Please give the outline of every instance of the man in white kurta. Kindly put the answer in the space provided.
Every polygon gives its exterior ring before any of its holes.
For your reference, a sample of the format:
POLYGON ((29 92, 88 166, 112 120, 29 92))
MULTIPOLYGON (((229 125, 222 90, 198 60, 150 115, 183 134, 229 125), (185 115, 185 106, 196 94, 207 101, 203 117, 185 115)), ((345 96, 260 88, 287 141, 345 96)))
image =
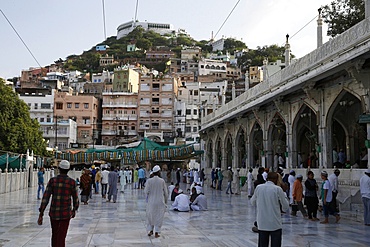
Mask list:
POLYGON ((278 175, 274 172, 269 172, 267 179, 268 180, 265 184, 261 184, 256 187, 253 197, 251 199, 251 204, 257 206, 257 221, 259 237, 258 242, 258 246, 265 247, 269 246, 269 240, 271 236, 272 246, 281 246, 282 238, 282 228, 281 209, 285 212, 289 210, 289 203, 284 192, 281 187, 277 186, 278 175))
POLYGON ((290 174, 288 178, 289 186, 289 194, 290 204, 293 204, 293 197, 292 192, 293 194, 293 186, 296 178, 295 176, 295 172, 296 171, 292 170, 291 169, 290 174))
POLYGON ((172 206, 175 211, 185 212, 188 212, 190 209, 190 201, 188 196, 184 194, 183 193, 183 192, 180 188, 179 193, 176 197, 174 203, 173 202, 172 206))
POLYGON ((360 190, 363 203, 364 207, 364 223, 366 226, 370 226, 370 169, 368 169, 365 171, 365 175, 362 176, 360 180, 360 190))
POLYGON ((197 194, 199 194, 196 198, 190 205, 191 209, 195 211, 201 211, 206 210, 208 209, 207 204, 207 199, 206 197, 201 191, 197 190, 197 194))
POLYGON ((147 220, 147 224, 148 236, 151 236, 155 231, 155 237, 159 237, 159 236, 163 222, 168 196, 168 192, 167 187, 165 181, 161 178, 159 176, 160 171, 160 167, 157 165, 153 167, 153 177, 148 179, 146 182, 144 192, 147 197, 147 206, 146 210, 147 220))
POLYGON ((124 172, 123 168, 119 171, 120 183, 120 192, 124 193, 124 189, 126 184, 125 171, 124 172))

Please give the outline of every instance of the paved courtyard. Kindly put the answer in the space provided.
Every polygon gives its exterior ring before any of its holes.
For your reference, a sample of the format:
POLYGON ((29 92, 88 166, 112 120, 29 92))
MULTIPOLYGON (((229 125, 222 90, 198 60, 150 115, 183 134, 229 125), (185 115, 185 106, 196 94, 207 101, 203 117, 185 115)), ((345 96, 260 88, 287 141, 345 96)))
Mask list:
MULTIPOLYGON (((209 211, 197 212, 176 212, 168 210, 165 217, 160 238, 148 237, 145 225, 145 210, 146 204, 143 190, 132 189, 128 184, 125 194, 119 194, 117 203, 108 203, 99 196, 94 194, 88 205, 81 205, 76 218, 71 220, 66 242, 66 246, 72 247, 91 246, 189 246, 257 246, 258 234, 252 232, 251 228, 255 219, 255 208, 250 206, 248 196, 244 193, 240 195, 226 195, 224 191, 216 191, 208 187, 205 188, 205 193, 208 198, 209 211)), ((37 225, 38 209, 40 201, 36 199, 37 187, 24 190, 0 195, 0 246, 35 246, 39 247, 50 246, 50 239, 51 233, 49 217, 45 213, 43 226, 37 225)), ((363 225, 361 216, 347 212, 342 212, 342 219, 338 225, 334 223, 334 218, 330 218, 331 224, 325 225, 306 220, 298 212, 298 217, 292 217, 288 214, 283 215, 283 246, 302 246, 323 247, 336 246, 351 247, 369 246, 370 227, 363 225)))

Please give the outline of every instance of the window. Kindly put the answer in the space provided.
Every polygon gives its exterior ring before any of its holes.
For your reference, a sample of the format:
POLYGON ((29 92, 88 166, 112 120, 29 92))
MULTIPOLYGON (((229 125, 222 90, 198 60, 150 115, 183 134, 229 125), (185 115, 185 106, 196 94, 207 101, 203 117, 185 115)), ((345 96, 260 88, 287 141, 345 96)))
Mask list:
POLYGON ((190 126, 186 126, 185 128, 185 132, 191 132, 191 127, 190 126))
POLYGON ((84 103, 84 107, 85 109, 89 109, 89 103, 84 103))
POLYGON ((189 90, 189 95, 193 95, 193 90, 189 90))
POLYGON ((179 95, 182 95, 182 90, 179 90, 179 95))
POLYGON ((35 103, 34 105, 34 109, 38 109, 38 103, 35 103))
POLYGON ((131 126, 131 130, 135 130, 137 128, 134 126, 135 125, 131 126))
POLYGON ((51 109, 51 104, 47 103, 41 103, 41 109, 51 109))
POLYGON ((67 103, 67 108, 72 108, 72 103, 67 103))
POLYGON ((181 116, 182 111, 181 110, 177 110, 177 115, 180 116, 181 116))
POLYGON ((56 109, 60 110, 63 109, 63 103, 57 102, 56 103, 56 109))
POLYGON ((193 109, 193 115, 197 115, 197 109, 193 109))
POLYGON ((49 124, 51 122, 51 118, 48 114, 46 119, 49 124))
POLYGON ((191 115, 191 109, 186 109, 186 115, 191 115))
POLYGON ((75 103, 75 108, 79 108, 79 103, 75 103))
POLYGON ((194 96, 198 96, 198 90, 194 90, 194 96))
POLYGON ((193 132, 197 132, 197 127, 193 127, 193 132))
POLYGON ((83 117, 83 124, 90 124, 90 117, 83 117))
POLYGON ((40 118, 40 122, 44 122, 44 118, 40 118))
POLYGON ((87 138, 89 135, 89 130, 81 130, 80 135, 80 137, 87 138))

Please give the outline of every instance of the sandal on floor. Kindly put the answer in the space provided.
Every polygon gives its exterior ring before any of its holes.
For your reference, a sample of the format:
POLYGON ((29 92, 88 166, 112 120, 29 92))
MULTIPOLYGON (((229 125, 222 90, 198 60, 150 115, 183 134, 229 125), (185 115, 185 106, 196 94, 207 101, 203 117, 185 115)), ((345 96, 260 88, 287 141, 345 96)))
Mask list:
POLYGON ((148 236, 152 236, 153 235, 153 231, 150 231, 148 234, 148 236))
POLYGON ((159 233, 155 233, 155 238, 156 238, 160 237, 159 233))

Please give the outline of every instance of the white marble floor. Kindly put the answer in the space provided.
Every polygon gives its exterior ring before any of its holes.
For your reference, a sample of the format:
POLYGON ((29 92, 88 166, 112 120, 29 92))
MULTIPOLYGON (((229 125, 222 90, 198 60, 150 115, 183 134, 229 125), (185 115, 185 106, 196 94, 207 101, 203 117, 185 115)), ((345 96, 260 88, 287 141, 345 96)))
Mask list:
MULTIPOLYGON (((145 226, 145 201, 143 190, 133 190, 129 184, 125 193, 119 195, 117 203, 108 203, 99 196, 94 194, 88 205, 81 205, 76 218, 71 220, 69 231, 67 236, 66 245, 71 247, 92 246, 185 246, 210 246, 257 246, 258 234, 252 232, 251 228, 255 219, 255 208, 250 206, 247 194, 238 195, 226 195, 224 191, 216 191, 210 188, 205 188, 205 193, 208 198, 209 211, 199 212, 178 212, 170 211, 166 213, 160 238, 148 237, 145 226)), ((44 226, 37 225, 38 209, 40 201, 36 200, 37 187, 0 195, 0 246, 35 246, 39 247, 50 246, 51 229, 47 213, 44 217, 44 226)), ((333 217, 329 225, 322 225, 317 222, 304 220, 300 215, 294 218, 287 214, 283 215, 283 246, 302 246, 321 247, 336 246, 351 247, 370 246, 370 227, 362 225, 362 217, 354 217, 350 212, 342 212, 342 219, 339 224, 335 224, 333 217)))

